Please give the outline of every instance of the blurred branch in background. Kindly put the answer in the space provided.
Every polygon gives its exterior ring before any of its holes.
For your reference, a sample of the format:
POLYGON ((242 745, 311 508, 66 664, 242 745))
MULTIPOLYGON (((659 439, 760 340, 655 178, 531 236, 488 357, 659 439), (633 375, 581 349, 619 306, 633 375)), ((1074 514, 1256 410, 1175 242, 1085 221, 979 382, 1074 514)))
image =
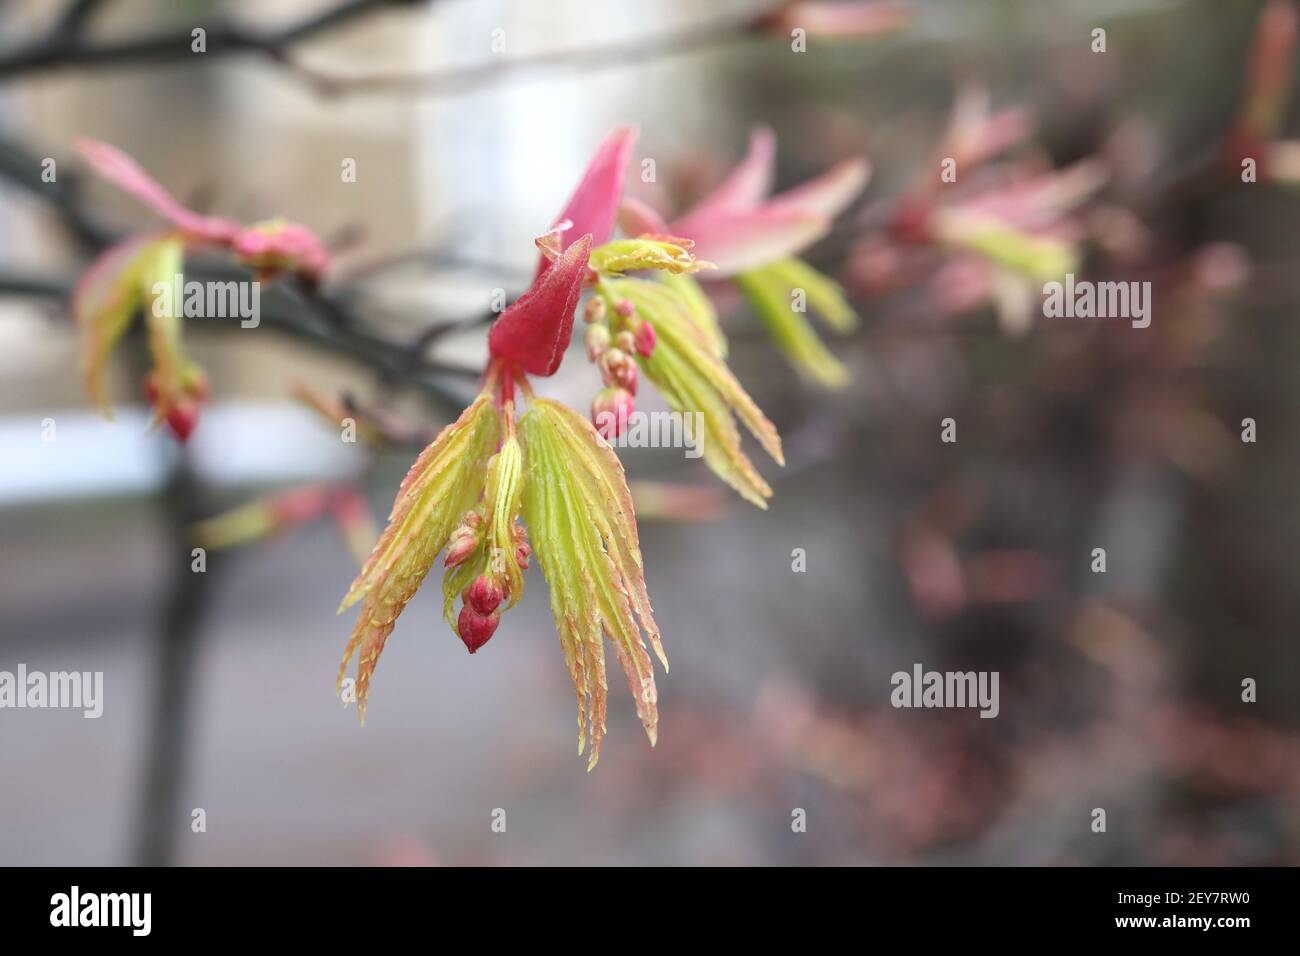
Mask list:
POLYGON ((99 69, 173 62, 192 57, 193 30, 205 30, 205 55, 260 54, 288 71, 319 95, 333 97, 363 94, 437 96, 460 94, 528 73, 553 68, 585 72, 632 65, 652 59, 677 56, 758 36, 788 38, 792 29, 842 38, 872 36, 899 28, 910 16, 907 4, 890 0, 851 0, 839 3, 811 3, 798 0, 763 0, 752 10, 693 23, 681 29, 602 46, 567 49, 520 57, 499 56, 476 65, 431 70, 344 75, 309 66, 292 49, 315 35, 386 9, 432 4, 439 0, 347 0, 275 31, 262 31, 227 23, 192 25, 125 40, 97 42, 86 38, 84 28, 98 7, 111 6, 113 0, 75 2, 43 38, 9 53, 0 53, 0 81, 52 69, 99 69))
POLYGON ((236 24, 213 22, 163 29, 125 40, 95 41, 85 35, 93 17, 115 5, 116 0, 71 0, 65 11, 44 35, 16 48, 0 52, 0 82, 45 71, 68 68, 99 69, 122 67, 138 68, 145 65, 189 60, 195 55, 193 30, 204 30, 204 55, 260 54, 277 63, 287 64, 290 47, 314 36, 386 10, 437 2, 433 0, 349 0, 325 5, 315 13, 274 31, 262 31, 236 24))

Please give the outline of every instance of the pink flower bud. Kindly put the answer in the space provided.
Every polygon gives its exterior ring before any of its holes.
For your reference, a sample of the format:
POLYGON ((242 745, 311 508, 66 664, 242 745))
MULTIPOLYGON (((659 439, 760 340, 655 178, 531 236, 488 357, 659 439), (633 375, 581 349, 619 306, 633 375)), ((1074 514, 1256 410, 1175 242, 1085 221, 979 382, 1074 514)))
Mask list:
POLYGON ((151 406, 157 406, 160 394, 161 394, 156 373, 151 372, 146 377, 143 384, 143 393, 147 400, 151 406))
POLYGON ((608 441, 625 431, 628 418, 635 409, 634 397, 628 391, 617 387, 607 387, 596 394, 593 400, 591 410, 593 423, 598 433, 608 441))
POLYGON ((653 323, 643 320, 635 330, 635 343, 636 351, 644 357, 650 357, 654 350, 657 339, 653 323))
POLYGON ((187 397, 183 397, 168 409, 164 416, 166 423, 179 442, 183 443, 187 441, 198 423, 199 409, 198 403, 187 397))
POLYGON ((637 384, 637 367, 635 361, 628 353, 618 348, 611 348, 601 357, 600 366, 603 381, 606 386, 618 386, 635 395, 637 384))
POLYGON ((500 617, 499 612, 494 611, 486 615, 481 614, 468 604, 461 608, 457 624, 457 633, 472 655, 492 637, 499 623, 500 617))
POLYGON ((590 324, 602 322, 606 314, 606 306, 603 298, 597 296, 590 299, 584 308, 583 317, 584 322, 590 324))
POLYGON ((479 545, 479 536, 474 528, 464 523, 454 531, 448 541, 444 563, 444 567, 452 567, 460 564, 476 551, 479 545))
POLYGON ((479 614, 488 615, 495 611, 501 602, 503 597, 500 587, 485 574, 481 574, 472 583, 462 595, 466 605, 473 608, 479 614))
POLYGON ((626 298, 619 301, 616 306, 616 312, 625 319, 630 318, 635 315, 636 311, 634 303, 629 299, 626 298))
POLYGON ((609 349, 610 339, 608 329, 603 325, 592 325, 586 330, 585 343, 589 361, 595 362, 609 349))
POLYGON ((515 552, 516 562, 522 570, 527 570, 532 550, 526 539, 526 532, 523 526, 517 524, 512 528, 515 545, 515 552))

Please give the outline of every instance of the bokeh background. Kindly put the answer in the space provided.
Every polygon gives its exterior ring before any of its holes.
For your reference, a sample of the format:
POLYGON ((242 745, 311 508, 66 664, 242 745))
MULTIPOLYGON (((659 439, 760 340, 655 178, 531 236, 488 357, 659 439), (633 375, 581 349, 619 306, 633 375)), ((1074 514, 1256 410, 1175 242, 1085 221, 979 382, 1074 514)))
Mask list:
MULTIPOLYGON (((1300 285, 1294 239, 1300 204, 1282 183, 1213 174, 1240 107, 1260 3, 1189 0, 914 2, 904 28, 871 38, 810 39, 809 50, 742 28, 771 5, 632 0, 399 3, 293 45, 294 62, 336 74, 442 70, 420 90, 323 95, 285 65, 256 52, 110 64, 12 67, 13 54, 45 41, 66 5, 28 0, 0 9, 0 670, 103 670, 106 712, 0 710, 0 864, 1248 864, 1300 862, 1300 518, 1300 285), (139 205, 85 177, 71 144, 81 134, 116 143, 194 206, 249 220, 282 213, 326 235, 338 251, 337 291, 380 333, 400 340, 444 320, 481 314, 494 288, 523 291, 535 256, 531 238, 551 224, 599 136, 624 120, 640 124, 636 159, 655 158, 659 182, 632 188, 662 204, 682 204, 720 178, 758 122, 777 130, 782 186, 862 152, 876 167, 868 192, 809 258, 844 283, 864 321, 854 336, 828 339, 853 379, 834 393, 798 380, 740 301, 723 299, 736 373, 785 435, 788 468, 764 468, 777 493, 766 514, 723 492, 702 465, 663 448, 624 452, 632 479, 692 488, 702 514, 644 504, 641 526, 650 587, 673 671, 660 679, 660 745, 648 747, 620 677, 611 673, 610 732, 594 772, 575 753, 574 703, 539 572, 490 644, 472 658, 441 622, 436 580, 409 606, 383 656, 365 728, 333 696, 335 668, 352 621, 333 612, 356 566, 328 518, 210 557, 206 575, 189 573, 192 522, 273 492, 319 481, 359 483, 379 521, 416 449, 354 446, 290 396, 296 383, 374 403, 426 429, 447 421, 448 402, 300 337, 192 322, 188 338, 217 395, 187 452, 145 426, 138 338, 128 342, 112 373, 119 417, 103 423, 81 395, 77 341, 62 296, 102 235, 148 223, 139 205), (930 174, 958 90, 983 82, 994 108, 1025 108, 1038 125, 1012 152, 1019 170, 1051 171, 1094 157, 1108 178, 1073 220, 1092 275, 1155 281, 1153 326, 1032 318, 1026 329, 962 294, 964 273, 937 249, 899 251, 897 199, 930 174), (928 669, 1000 671, 1000 714, 892 709, 890 675, 920 662, 928 669), (530 68, 458 82, 455 75, 504 58, 536 61, 530 68), (32 183, 43 157, 57 159, 58 185, 32 183), (938 440, 947 416, 957 419, 957 444, 938 440), (1242 418, 1257 420, 1258 441, 1240 441, 1242 418), (340 182, 342 159, 356 159, 357 182, 340 182), (1107 809, 1107 832, 1091 832, 1092 809, 1107 809), (1258 681, 1258 702, 1241 701, 1242 679, 1258 681), (1090 571, 1095 547, 1107 549, 1107 573, 1090 571), (791 572, 792 549, 806 550, 807 572, 791 572), (1107 30, 1107 52, 1090 49, 1094 27, 1107 30), (41 442, 43 419, 56 419, 57 442, 41 442), (192 809, 206 811, 207 832, 191 832, 192 809), (807 832, 791 832, 793 809, 806 810, 807 832)), ((227 20, 271 32, 333 2, 104 0, 83 28, 91 45, 227 20)), ((546 390, 584 407, 598 383, 576 354, 546 390)), ((473 366, 485 355, 482 327, 437 339, 434 357, 473 366)), ((452 396, 471 394, 472 379, 441 381, 452 396)), ((1300 106, 1276 134, 1300 133, 1300 106)))

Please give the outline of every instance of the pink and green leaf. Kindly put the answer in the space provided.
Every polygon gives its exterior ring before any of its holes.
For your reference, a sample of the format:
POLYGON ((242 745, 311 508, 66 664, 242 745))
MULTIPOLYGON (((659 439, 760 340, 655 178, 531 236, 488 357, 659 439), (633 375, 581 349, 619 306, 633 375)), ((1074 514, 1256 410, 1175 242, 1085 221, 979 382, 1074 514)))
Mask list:
POLYGON ((359 652, 356 693, 360 718, 363 722, 371 680, 380 653, 397 620, 463 516, 476 505, 483 488, 483 473, 488 457, 496 447, 499 434, 498 417, 489 394, 482 394, 420 454, 399 488, 387 526, 341 604, 340 612, 359 601, 363 602, 340 666, 338 681, 340 688, 351 658, 359 652))
POLYGON ((111 415, 111 408, 104 382, 104 371, 112 351, 133 320, 144 300, 143 278, 161 240, 158 234, 132 237, 109 248, 94 261, 75 285, 71 302, 73 316, 82 333, 82 367, 86 390, 104 415, 111 415))
POLYGON ((800 289, 805 293, 808 305, 832 330, 845 335, 855 330, 859 323, 859 318, 847 299, 841 286, 831 278, 813 268, 799 258, 782 259, 761 270, 777 277, 787 290, 800 289))
POLYGON ((131 157, 107 143, 83 138, 76 142, 78 150, 97 174, 142 201, 161 216, 192 237, 208 241, 223 242, 232 240, 242 227, 235 221, 204 216, 186 208, 173 197, 131 157))
POLYGON ((693 212, 671 224, 672 231, 694 241, 696 255, 715 264, 717 270, 710 278, 722 278, 795 254, 825 236, 831 228, 831 219, 818 211, 786 206, 762 206, 752 209, 722 209, 693 212))
POLYGON ((863 157, 854 157, 838 163, 822 174, 771 198, 768 203, 769 207, 784 208, 795 208, 833 218, 842 213, 862 191, 870 177, 871 170, 870 163, 863 157))
POLYGON ((744 273, 736 277, 736 282, 777 346, 801 375, 826 388, 842 388, 848 381, 848 371, 819 338, 806 313, 795 309, 791 297, 792 287, 769 267, 744 273))
MULTIPOLYGON (((572 225, 566 232, 570 243, 585 235, 590 235, 595 245, 603 244, 612 234, 622 192, 624 172, 637 136, 637 129, 632 126, 621 126, 610 132, 601 142, 563 211, 556 219, 557 223, 567 220, 572 225)), ((550 268, 550 261, 543 255, 537 269, 538 277, 550 268)))
POLYGON ((447 569, 444 578, 444 619, 455 629, 454 602, 480 574, 488 573, 505 594, 506 608, 513 607, 522 596, 524 589, 523 571, 515 559, 514 529, 521 512, 521 498, 524 482, 522 449, 516 435, 508 434, 502 442, 499 451, 488 460, 486 467, 487 478, 484 494, 484 521, 482 539, 475 553, 447 569))
POLYGON ((597 763, 606 726, 606 680, 603 638, 608 636, 626 673, 638 715, 653 745, 657 737, 657 690, 643 632, 666 669, 667 665, 648 597, 631 498, 619 459, 586 419, 551 399, 534 400, 520 423, 529 476, 523 491, 523 514, 549 587, 551 606, 578 702, 579 754, 590 741, 589 769, 597 763))
POLYGON ((629 278, 602 281, 602 291, 612 302, 626 297, 635 304, 639 317, 654 324, 658 342, 651 356, 637 358, 641 368, 675 411, 684 414, 698 412, 704 419, 703 458, 708 466, 743 497, 763 509, 772 490, 742 450, 740 434, 733 417, 739 417, 777 463, 785 464, 778 432, 703 337, 690 318, 686 305, 659 282, 629 278))
MULTIPOLYGON (((713 303, 698 282, 692 276, 664 274, 659 276, 659 280, 676 298, 676 306, 680 308, 693 327, 699 332, 700 339, 717 358, 726 359, 728 345, 713 303)), ((675 303, 668 301, 667 307, 672 307, 675 303)))
POLYGON ((694 273, 712 267, 711 263, 696 258, 692 252, 693 243, 689 240, 671 236, 641 236, 636 238, 619 239, 605 243, 590 252, 590 266, 593 271, 603 274, 621 273, 646 270, 655 270, 678 275, 694 273))
POLYGON ((747 153, 722 182, 710 192, 694 207, 693 212, 705 212, 726 209, 752 209, 762 203, 771 191, 775 177, 776 135, 768 126, 756 126, 751 132, 747 153))

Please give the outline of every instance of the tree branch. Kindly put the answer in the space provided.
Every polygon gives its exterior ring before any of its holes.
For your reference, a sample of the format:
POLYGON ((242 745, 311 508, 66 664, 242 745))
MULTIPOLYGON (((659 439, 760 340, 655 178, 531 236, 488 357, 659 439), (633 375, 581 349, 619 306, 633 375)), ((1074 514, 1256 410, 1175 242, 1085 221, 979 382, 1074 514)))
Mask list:
POLYGON ((387 94, 386 95, 436 97, 466 92, 527 73, 562 67, 575 71, 593 71, 630 65, 665 57, 678 56, 758 35, 772 8, 771 3, 758 11, 718 18, 710 22, 695 24, 645 39, 637 39, 601 46, 544 52, 524 57, 500 57, 473 65, 422 71, 348 75, 314 68, 291 56, 284 57, 283 64, 322 97, 387 94))
POLYGON ((106 68, 176 61, 199 55, 222 55, 242 53, 259 53, 281 63, 292 44, 381 10, 433 0, 343 0, 276 31, 258 31, 239 24, 227 23, 197 24, 180 29, 167 29, 132 38, 97 43, 86 40, 82 27, 97 3, 74 3, 47 34, 35 42, 0 55, 0 81, 38 72, 63 68, 106 68), (205 54, 196 54, 191 50, 192 30, 199 27, 205 31, 205 54))
MULTIPOLYGON (((420 331, 411 341, 395 341, 366 328, 353 286, 341 286, 336 295, 286 279, 268 284, 260 318, 278 332, 321 349, 352 359, 375 370, 387 382, 415 387, 444 406, 459 410, 466 398, 448 385, 446 378, 474 380, 482 370, 427 358, 427 347, 444 333, 485 324, 493 317, 491 313, 437 323, 420 331)), ((101 250, 121 238, 98 224, 81 209, 78 178, 62 172, 58 182, 44 182, 40 175, 40 160, 18 144, 0 138, 0 178, 5 178, 48 204, 83 245, 91 251, 101 250)), ((67 279, 0 271, 0 295, 43 298, 68 302, 74 282, 67 279)), ((199 281, 249 280, 249 271, 236 267, 189 261, 185 274, 199 281)))
MULTIPOLYGON (((630 40, 603 46, 547 52, 519 58, 500 57, 471 66, 396 73, 346 75, 309 66, 293 53, 292 47, 304 39, 385 8, 437 0, 347 0, 274 32, 255 31, 238 24, 218 23, 202 26, 206 33, 205 55, 261 54, 288 71, 320 96, 333 97, 367 94, 438 96, 468 91, 529 72, 560 67, 578 70, 598 70, 687 53, 758 35, 779 2, 768 0, 755 11, 732 14, 644 39, 630 40)), ((193 27, 163 30, 139 37, 96 43, 85 40, 82 27, 90 11, 80 11, 75 3, 43 39, 0 56, 0 82, 28 74, 63 68, 98 69, 175 62, 197 55, 191 49, 193 27)))

